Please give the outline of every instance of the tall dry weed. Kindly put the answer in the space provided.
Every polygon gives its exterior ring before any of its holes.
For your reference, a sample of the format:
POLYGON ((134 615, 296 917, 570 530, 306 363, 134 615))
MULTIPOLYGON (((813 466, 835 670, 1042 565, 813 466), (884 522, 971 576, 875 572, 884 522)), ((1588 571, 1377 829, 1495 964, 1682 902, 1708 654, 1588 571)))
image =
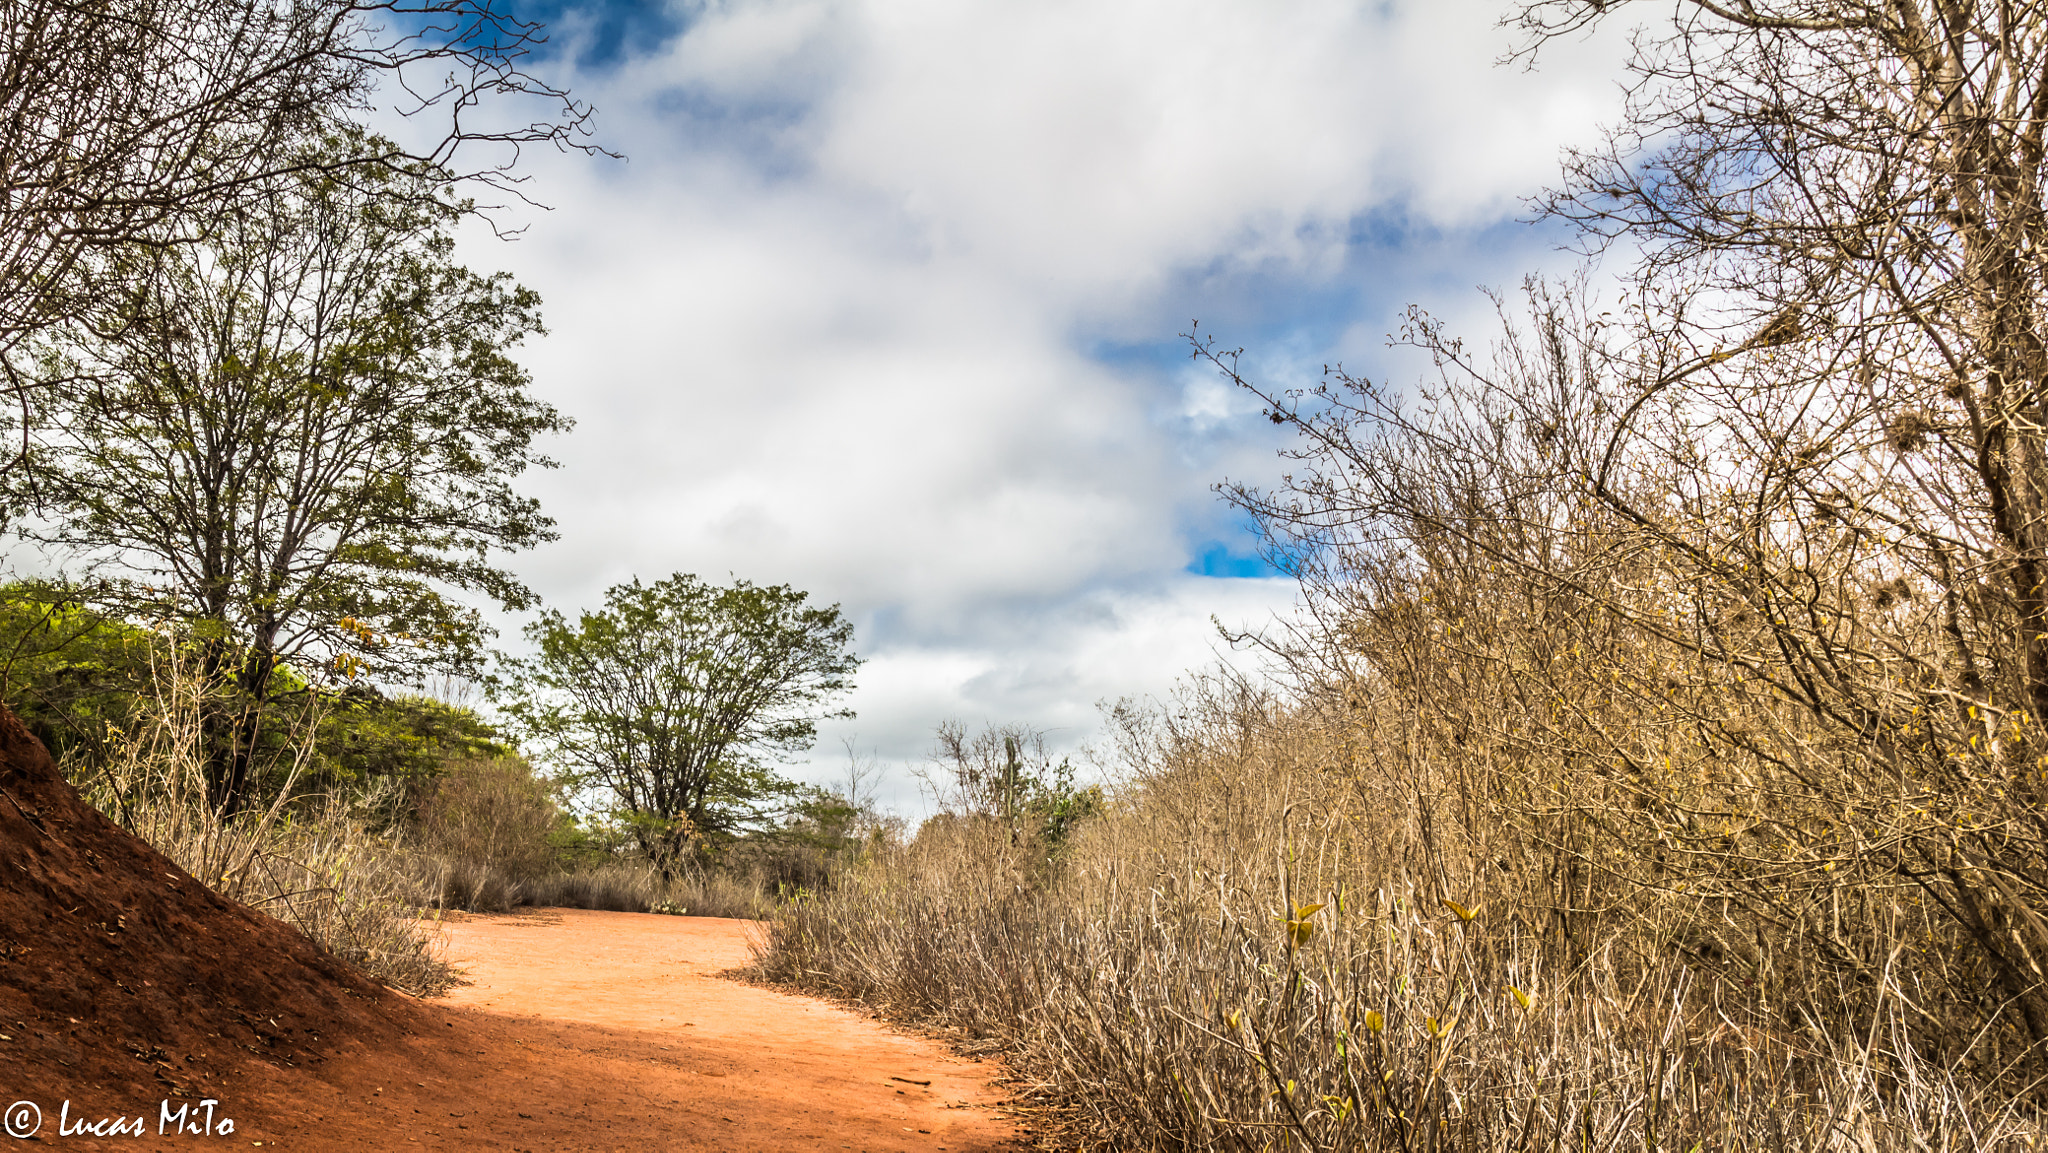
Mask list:
POLYGON ((203 766, 200 679, 179 667, 174 655, 160 655, 150 700, 135 731, 115 735, 112 754, 80 784, 88 800, 220 894, 257 909, 299 929, 320 948, 359 967, 372 978, 421 997, 442 992, 453 982, 453 970, 434 954, 429 928, 417 918, 417 880, 398 847, 372 829, 367 814, 378 810, 377 798, 295 798, 291 790, 312 751, 307 734, 287 743, 293 757, 282 788, 267 808, 223 818, 208 805, 203 766))
POLYGON ((1241 685, 1218 684, 1151 715, 1126 714, 1123 743, 1134 770, 1108 814, 1080 829, 1056 870, 1046 873, 993 822, 954 817, 848 871, 839 886, 781 910, 759 965, 765 976, 957 1031, 1010 1059, 1100 1141, 1118 1148, 1495 1150, 1528 1149, 1993 1150, 2048 1137, 2038 1116, 1972 1064, 1922 1052, 1916 977, 1896 964, 1855 997, 1760 979, 1665 932, 1720 916, 1712 895, 1674 896, 1684 909, 1615 911, 1606 881, 1586 880, 1487 794, 1459 795, 1456 762, 1415 760, 1349 713, 1282 704, 1241 685))
POLYGON ((680 869, 675 876, 665 881, 653 865, 646 862, 622 862, 569 872, 563 872, 528 883, 526 903, 545 906, 756 920, 767 917, 775 904, 773 898, 749 878, 724 872, 691 868, 680 869))

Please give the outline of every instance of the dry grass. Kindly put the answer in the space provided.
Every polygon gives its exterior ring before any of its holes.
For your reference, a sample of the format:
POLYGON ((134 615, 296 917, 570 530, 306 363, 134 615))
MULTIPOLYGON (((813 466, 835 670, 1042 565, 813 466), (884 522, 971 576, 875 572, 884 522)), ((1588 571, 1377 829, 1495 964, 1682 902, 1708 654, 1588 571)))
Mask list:
POLYGON ((396 853, 405 860, 405 868, 411 883, 410 896, 421 908, 482 913, 502 912, 538 903, 534 897, 536 882, 507 874, 489 863, 416 852, 396 853))
POLYGON ((337 810, 310 821, 267 822, 247 817, 221 822, 202 810, 158 805, 142 809, 134 831, 218 892, 295 926, 324 951, 354 964, 372 978, 416 996, 432 996, 446 990, 453 981, 453 970, 434 954, 427 928, 420 922, 415 877, 389 843, 344 811, 337 810), (225 865, 223 872, 201 871, 225 865))
MULTIPOLYGON (((222 819, 206 805, 200 757, 197 682, 168 668, 162 672, 143 726, 121 743, 118 754, 82 785, 86 798, 220 894, 267 913, 299 929, 321 949, 357 966, 374 979, 418 996, 443 992, 454 979, 451 968, 434 956, 426 931, 417 917, 416 881, 394 844, 373 832, 362 813, 376 809, 374 797, 355 807, 331 798, 309 814, 307 806, 287 810, 288 787, 269 809, 222 819)), ((307 744, 296 742, 303 759, 307 744)))
POLYGON ((485 862, 423 854, 406 854, 411 896, 420 906, 480 913, 501 912, 525 906, 554 907, 764 920, 770 914, 775 901, 750 879, 717 872, 686 872, 669 882, 663 882, 654 866, 643 862, 625 862, 519 877, 502 872, 485 862))
POLYGON ((475 912, 498 912, 529 905, 725 917, 762 918, 772 903, 758 877, 689 869, 666 883, 646 861, 585 862, 578 868, 566 870, 552 834, 561 831, 562 819, 550 786, 517 757, 450 763, 421 801, 409 837, 415 850, 408 867, 417 880, 417 899, 422 905, 475 912))
POLYGON ((722 873, 686 870, 671 882, 664 883, 652 865, 643 863, 623 863, 549 877, 531 885, 529 903, 548 906, 713 917, 761 919, 769 915, 774 903, 759 887, 747 879, 722 873))
POLYGON ((340 807, 313 820, 274 821, 255 814, 223 821, 200 805, 152 801, 125 807, 129 829, 218 893, 292 925, 324 951, 356 966, 373 979, 416 996, 435 996, 452 986, 456 972, 435 954, 429 927, 435 917, 421 918, 416 875, 390 843, 340 807))
POLYGON ((1110 814, 1084 827, 1056 870, 987 820, 958 816, 929 825, 912 844, 874 855, 834 889, 780 912, 760 966, 763 976, 981 1039, 1078 1116, 1094 1139, 1116 1148, 1497 1150, 1532 1149, 1984 1150, 2030 1146, 2048 1135, 2017 1094, 1990 1089, 1969 1063, 1923 1054, 1915 975, 1896 964, 1853 998, 1770 979, 1688 948, 1676 929, 1719 914, 1694 897, 1644 915, 1559 918, 1548 875, 1507 856, 1513 828, 1479 845, 1448 834, 1455 794, 1440 780, 1375 771, 1354 727, 1331 726, 1245 691, 1217 688, 1128 731, 1136 770, 1110 814), (1478 848, 1511 868, 1471 869, 1478 848))

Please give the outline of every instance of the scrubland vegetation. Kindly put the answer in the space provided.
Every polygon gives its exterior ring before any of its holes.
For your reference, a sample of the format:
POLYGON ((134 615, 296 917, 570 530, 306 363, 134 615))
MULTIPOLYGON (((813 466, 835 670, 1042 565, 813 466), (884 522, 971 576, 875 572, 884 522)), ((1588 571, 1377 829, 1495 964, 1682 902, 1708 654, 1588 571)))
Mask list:
POLYGON ((870 808, 785 783, 786 803, 759 820, 696 839, 690 859, 668 862, 668 874, 646 853, 630 819, 600 805, 575 815, 563 780, 526 761, 474 709, 423 696, 387 695, 361 685, 322 693, 285 673, 251 762, 250 793, 262 803, 225 814, 209 799, 207 718, 223 711, 206 697, 233 691, 205 676, 203 647, 181 644, 175 628, 150 629, 99 614, 52 586, 19 585, 0 591, 0 636, 8 693, 67 773, 101 811, 150 842, 214 889, 299 927, 318 944, 385 982, 421 995, 444 990, 455 975, 431 950, 431 922, 444 911, 500 912, 532 905, 757 919, 783 895, 823 886, 842 855, 878 826, 870 808))
MULTIPOLYGON (((224 816, 206 801, 201 681, 172 669, 162 670, 161 694, 133 704, 130 727, 103 732, 102 756, 71 748, 62 765, 95 805, 221 893, 300 928, 316 943, 387 983, 422 996, 445 990, 457 975, 433 952, 431 924, 443 911, 500 912, 534 905, 756 919, 769 913, 779 890, 817 882, 850 837, 831 817, 849 811, 827 799, 814 800, 782 823, 705 849, 701 861, 664 877, 624 830, 596 815, 579 822, 563 805, 560 788, 518 755, 435 757, 439 749, 417 750, 408 775, 348 774, 333 762, 348 740, 317 716, 302 717, 303 731, 281 733, 264 777, 265 807, 224 816)), ((395 702, 415 712, 454 714, 479 724, 468 710, 414 698, 395 702)))
MULTIPOLYGON (((1996 1149, 2041 1137, 2029 1047, 1955 926, 1868 860, 1761 865, 1758 828, 1791 818, 1759 788, 1726 805, 1727 779, 1700 781, 1700 761, 1653 781, 1576 771, 1497 738, 1528 719, 1497 696, 1454 705, 1427 691, 1364 710, 1341 695, 1287 702, 1228 680, 1210 680, 1149 715, 1126 714, 1127 773, 1104 809, 1055 849, 980 809, 929 822, 912 842, 871 853, 831 889, 781 909, 761 970, 772 979, 954 1031, 973 1049, 1004 1054, 1093 1140, 1128 1148, 1351 1148, 1996 1149), (1647 808, 1678 821, 1735 811, 1743 827, 1637 841, 1647 808)), ((1639 737, 1670 722, 1649 704, 1639 737)), ((1635 681, 1647 701, 1663 700, 1663 684, 1635 681)), ((1438 691, 1472 668, 1436 670, 1438 691)))
POLYGON ((764 969, 780 979, 963 1031, 1006 1053, 1097 1140, 1128 1149, 2002 1149, 2037 1145, 2048 1088, 2048 449, 2041 275, 2044 13, 2029 4, 1687 3, 1660 17, 1626 4, 1548 0, 1514 6, 1531 55, 1554 38, 1639 15, 1625 119, 1538 204, 1610 265, 1500 299, 1500 328, 1471 342, 1416 309, 1393 338, 1427 366, 1419 383, 1390 385, 1332 368, 1315 388, 1278 391, 1240 374, 1236 354, 1199 339, 1192 348, 1293 434, 1277 486, 1225 485, 1304 592, 1300 617, 1243 639, 1272 658, 1272 687, 1204 680, 1151 711, 1124 709, 1125 771, 1102 812, 1055 848, 1014 835, 986 804, 969 805, 779 915, 764 969))
MULTIPOLYGON (((0 31, 23 82, 0 136, 28 173, 1 219, 0 348, 24 425, 4 478, 18 533, 84 550, 99 580, 6 596, 5 692, 99 806, 227 894, 279 915, 391 983, 429 992, 449 979, 420 943, 421 911, 547 903, 774 918, 763 975, 936 1026, 1011 1059, 1084 1140, 1126 1148, 1982 1150, 2038 1146, 2048 1099, 2048 466, 2048 12, 2026 3, 1690 0, 1661 15, 1615 0, 1529 0, 1510 6, 1524 58, 1602 23, 1639 17, 1622 120, 1536 204, 1604 264, 1500 300, 1500 329, 1472 344, 1417 309, 1394 338, 1427 365, 1420 383, 1390 386, 1333 368, 1316 388, 1272 390, 1206 339, 1190 347, 1291 435, 1278 485, 1224 485, 1303 593, 1298 618, 1237 639, 1268 657, 1267 680, 1195 676, 1173 700, 1116 707, 1109 780, 1091 788, 1022 728, 940 728, 933 781, 945 811, 907 836, 859 804, 783 781, 773 759, 807 747, 857 666, 848 622, 789 587, 631 581, 593 613, 540 615, 528 659, 503 662, 504 714, 555 775, 542 775, 473 710, 370 687, 483 672, 489 630, 457 592, 524 610, 538 601, 493 555, 552 539, 553 523, 511 485, 568 420, 531 397, 511 350, 541 323, 532 293, 452 264, 452 230, 475 206, 452 197, 454 144, 408 156, 353 123, 378 70, 455 60, 453 107, 492 90, 567 99, 515 71, 531 29, 461 0, 423 9, 482 21, 480 43, 376 45, 355 4, 245 39, 247 5, 198 4, 187 27, 50 3, 0 31), (66 119, 110 91, 167 102, 142 138, 66 119), (226 43, 221 76, 291 74, 241 102, 193 84, 184 49, 226 43), (35 53, 78 51, 79 68, 36 68, 35 53), (218 156, 199 174, 155 156, 218 156)), ((588 113, 562 102, 554 119, 500 141, 573 143, 588 113)))

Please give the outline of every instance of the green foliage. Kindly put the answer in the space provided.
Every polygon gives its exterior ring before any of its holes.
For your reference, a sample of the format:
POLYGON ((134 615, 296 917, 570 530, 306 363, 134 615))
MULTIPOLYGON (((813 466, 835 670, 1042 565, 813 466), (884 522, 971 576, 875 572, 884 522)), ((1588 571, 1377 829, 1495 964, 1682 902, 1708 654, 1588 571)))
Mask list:
POLYGON ((166 622, 202 644, 202 676, 222 693, 206 726, 213 802, 231 808, 246 801, 278 668, 294 664, 302 677, 412 679, 431 671, 475 672, 488 631, 477 610, 449 592, 478 594, 510 609, 528 606, 532 594, 490 555, 554 539, 553 523, 510 485, 526 468, 551 465, 533 443, 571 423, 528 392, 528 377, 508 353, 540 326, 537 297, 502 274, 483 276, 454 264, 452 230, 465 208, 435 199, 432 170, 395 168, 338 182, 317 168, 322 157, 378 147, 374 139, 351 133, 320 142, 300 179, 280 185, 201 244, 121 252, 123 294, 106 323, 63 330, 40 343, 32 423, 42 430, 27 469, 47 518, 22 527, 25 536, 77 550, 112 575, 94 599, 111 613, 166 622))
POLYGON ((856 846, 863 837, 868 815, 864 810, 837 793, 806 785, 775 831, 782 839, 829 851, 843 851, 856 846))
POLYGON ((957 815, 993 818, 1010 830, 1012 842, 1037 844, 1048 858, 1058 853, 1081 822, 1101 813, 1104 801, 1100 786, 1076 786, 1071 761, 1063 757, 1055 763, 1047 752, 1042 733, 1023 725, 990 726, 971 736, 959 722, 947 722, 938 727, 935 757, 947 778, 936 781, 944 807, 957 815))
POLYGON ((25 582, 0 586, 0 696, 61 762, 98 761, 107 757, 109 735, 127 730, 134 720, 138 698, 149 687, 154 639, 147 631, 94 611, 65 586, 43 582, 25 582))
MULTIPOLYGON (((108 763, 124 758, 139 732, 174 707, 161 698, 207 641, 148 628, 92 609, 74 590, 51 583, 24 582, 0 587, 0 696, 78 780, 96 778, 108 763)), ((258 762, 278 771, 294 733, 310 734, 313 748, 300 767, 296 793, 373 793, 388 799, 381 816, 387 824, 402 816, 418 791, 429 787, 450 763, 508 757, 514 751, 501 733, 470 708, 419 695, 388 695, 361 681, 335 693, 322 693, 287 667, 273 678, 271 707, 279 719, 261 735, 258 762)), ((267 794, 282 785, 282 779, 260 778, 253 784, 267 794)), ((215 691, 233 694, 233 685, 215 691)))
POLYGON ((717 863, 727 871, 748 877, 764 891, 786 896, 828 889, 840 867, 862 850, 872 827, 871 814, 834 793, 807 785, 798 790, 779 821, 724 846, 717 863))
MULTIPOLYGON (((476 613, 443 595, 441 587, 481 593, 511 608, 529 605, 532 595, 510 573, 487 562, 490 549, 521 549, 553 538, 552 523, 509 485, 527 467, 551 465, 532 442, 571 423, 527 392, 528 378, 508 352, 540 327, 537 296, 502 274, 483 276, 454 264, 452 229, 461 209, 419 195, 431 173, 396 172, 343 184, 313 176, 277 194, 206 246, 131 253, 123 325, 111 331, 70 332, 44 346, 44 440, 33 455, 37 483, 53 519, 28 534, 119 563, 140 579, 111 586, 130 610, 181 621, 288 659, 301 656, 352 677, 475 666, 482 629, 476 613)), ((327 144, 333 151, 369 146, 351 139, 327 144)))
POLYGON ((434 779, 451 762, 490 761, 511 756, 514 751, 499 732, 471 709, 424 696, 402 694, 387 696, 366 685, 355 684, 329 700, 320 718, 316 744, 322 773, 336 785, 354 784, 383 779, 413 782, 434 779))
POLYGON ((1104 797, 1100 785, 1075 786, 1073 769, 1068 759, 1063 759, 1048 772, 1029 778, 1024 807, 1039 840, 1050 854, 1056 854, 1066 846, 1072 833, 1084 822, 1101 815, 1104 809, 1104 797))
POLYGON ((848 689, 858 660, 849 650, 853 629, 836 607, 807 607, 805 593, 785 586, 711 585, 681 573, 648 586, 637 579, 608 590, 604 609, 582 613, 574 623, 552 609, 526 630, 536 656, 505 662, 504 703, 517 731, 581 786, 599 789, 612 799, 635 839, 666 873, 710 838, 714 842, 759 825, 798 791, 773 769, 776 759, 811 746, 821 717, 851 714, 825 711, 827 701, 848 689))

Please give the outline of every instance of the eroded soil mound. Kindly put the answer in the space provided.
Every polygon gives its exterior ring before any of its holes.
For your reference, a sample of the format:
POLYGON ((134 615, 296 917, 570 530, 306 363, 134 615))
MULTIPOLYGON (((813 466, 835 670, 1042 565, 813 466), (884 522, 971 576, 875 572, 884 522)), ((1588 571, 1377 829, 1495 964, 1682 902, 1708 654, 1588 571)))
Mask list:
POLYGON ((232 1072, 252 1057, 280 1066, 320 1066, 345 1041, 380 1044, 414 1031, 417 1008, 317 949, 297 931, 211 892, 171 861, 97 812, 59 774, 45 749, 12 714, 0 707, 0 1037, 0 1077, 19 1093, 50 1094, 88 1088, 136 1091, 137 1098, 217 1096, 232 1072))

